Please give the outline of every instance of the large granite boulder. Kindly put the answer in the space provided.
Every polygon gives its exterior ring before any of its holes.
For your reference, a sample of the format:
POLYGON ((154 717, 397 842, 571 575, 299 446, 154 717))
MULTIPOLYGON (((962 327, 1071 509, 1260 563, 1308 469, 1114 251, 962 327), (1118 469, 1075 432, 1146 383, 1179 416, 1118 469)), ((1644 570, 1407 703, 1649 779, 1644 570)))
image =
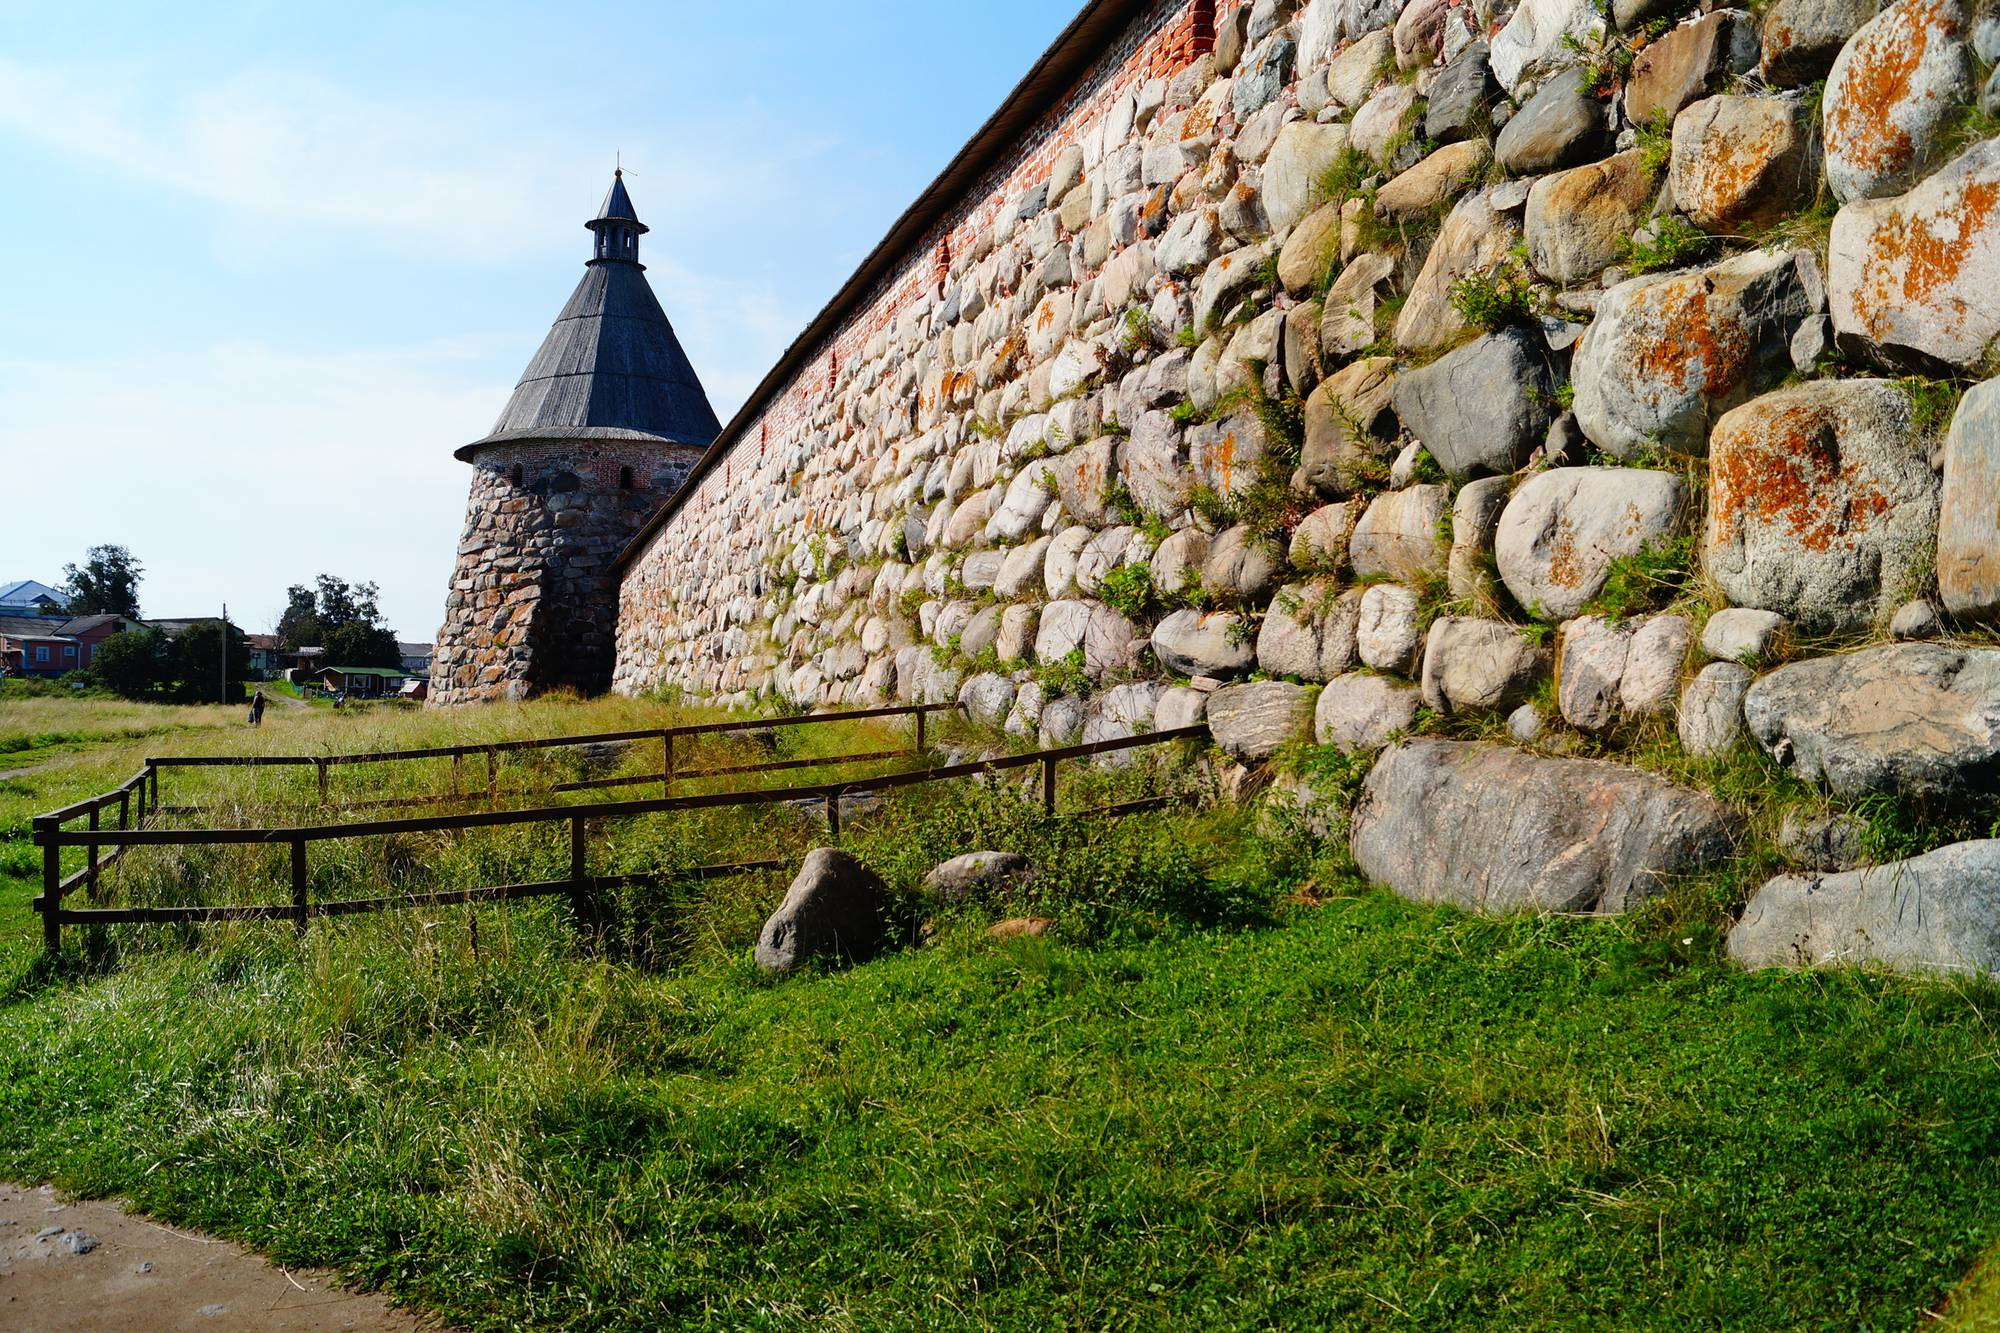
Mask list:
POLYGON ((1824 77, 1851 36, 1877 13, 1876 0, 1777 0, 1766 13, 1761 35, 1760 70, 1768 86, 1776 88, 1798 87, 1824 77))
POLYGON ((1698 100, 1730 74, 1743 73, 1757 64, 1758 34, 1756 20, 1741 10, 1721 9, 1679 27, 1639 51, 1628 76, 1624 93, 1626 116, 1634 125, 1646 125, 1663 116, 1670 120, 1685 107, 1698 100))
POLYGON ((942 901, 956 903, 987 899, 1009 893, 1028 879, 1032 873, 1032 866, 1026 857, 1014 852, 990 851, 968 852, 940 863, 925 875, 922 883, 925 890, 942 901))
POLYGON ((1697 758, 1710 758, 1727 752, 1744 734, 1742 703, 1754 677, 1748 668, 1736 662, 1722 661, 1708 663, 1689 683, 1680 700, 1676 718, 1677 733, 1685 752, 1697 758))
POLYGON ((1732 854, 1738 821, 1713 799, 1635 768, 1603 761, 1541 758, 1502 746, 1418 739, 1387 750, 1365 782, 1353 816, 1352 851, 1365 877, 1415 901, 1446 903, 1476 912, 1617 913, 1661 893, 1670 878, 1716 866, 1732 854))
POLYGON ((1555 416, 1554 397, 1559 378, 1540 334, 1527 328, 1509 327, 1459 347, 1427 366, 1403 372, 1395 378, 1392 399, 1398 419, 1425 446, 1443 470, 1457 481, 1515 472, 1543 440, 1555 416))
POLYGON ((1349 134, 1347 125, 1323 125, 1308 121, 1297 121, 1283 126, 1263 168, 1263 203, 1274 233, 1286 233, 1322 201, 1317 196, 1318 184, 1348 148, 1349 134))
POLYGON ((1711 441, 1710 502, 1704 557, 1706 570, 1735 604, 1778 612, 1811 631, 1861 630, 1916 593, 1935 556, 1939 485, 1912 425, 1910 400, 1894 383, 1883 380, 1827 380, 1780 390, 1734 409, 1717 424, 1711 441))
POLYGON ((1155 655, 1168 671, 1178 675, 1225 677, 1244 674, 1256 663, 1255 634, 1247 618, 1231 612, 1202 612, 1186 608, 1167 615, 1155 628, 1151 641, 1155 655))
POLYGON ((1954 844, 1907 860, 1833 874, 1790 874, 1770 879, 1752 895, 1726 944, 1731 957, 1748 968, 1873 965, 1904 972, 1991 975, 2000 968, 2000 842, 1985 840, 1954 844))
POLYGON ((1752 251, 1706 268, 1631 279, 1607 291, 1573 355, 1574 413, 1586 437, 1620 459, 1656 447, 1694 454, 1704 453, 1711 420, 1791 369, 1791 342, 1801 323, 1824 308, 1825 297, 1816 262, 1809 253, 1752 251))
POLYGON ((1851 203, 1836 214, 1829 247, 1828 290, 1836 335, 1848 351, 1894 367, 1968 369, 1978 365, 2000 330, 2000 228, 2000 138, 1979 142, 1903 196, 1851 203))
POLYGON ((1304 413, 1304 439, 1295 486, 1338 496, 1358 488, 1377 467, 1395 430, 1392 405, 1395 376, 1392 357, 1366 357, 1352 362, 1323 381, 1307 400, 1304 413))
POLYGON ((1876 792, 1931 798, 1991 789, 2000 773, 2000 649, 1956 648, 1927 643, 1900 643, 1786 665, 1756 680, 1744 698, 1744 716, 1751 734, 1764 749, 1807 781, 1822 781, 1840 795, 1855 796, 1876 792))
POLYGON ((1962 620, 1989 621, 2000 615, 2000 508, 1994 501, 2000 494, 2000 380, 1989 380, 1966 392, 1958 407, 1945 440, 1938 533, 1937 572, 1940 597, 1949 611, 1962 620))
POLYGON ((1421 685, 1424 704, 1441 714, 1474 711, 1505 713, 1526 700, 1549 669, 1550 651, 1530 641, 1517 626, 1497 621, 1467 617, 1443 616, 1432 622, 1423 652, 1421 685))
POLYGON ((1266 674, 1322 681, 1352 668, 1357 654, 1359 609, 1365 595, 1359 588, 1336 594, 1331 580, 1281 587, 1264 615, 1256 637, 1256 665, 1266 674))
POLYGON ((1245 763, 1260 763, 1271 758, 1285 745, 1307 735, 1313 716, 1313 698, 1308 688, 1282 681, 1263 681, 1223 687, 1208 697, 1207 720, 1214 743, 1233 758, 1245 763))
POLYGON ((1636 555, 1671 538, 1681 525, 1685 489, 1679 474, 1633 468, 1581 467, 1553 469, 1534 475, 1514 492, 1502 513, 1495 538, 1495 560, 1503 582, 1520 606, 1541 618, 1560 620, 1577 615, 1603 588, 1617 559, 1636 555))
POLYGON ((1481 136, 1481 129, 1491 108, 1502 94, 1492 74, 1489 48, 1484 42, 1475 42, 1460 53, 1436 76, 1430 87, 1424 126, 1426 138, 1441 144, 1481 136))
POLYGON ((1429 251, 1395 324, 1395 343, 1408 350, 1423 350, 1449 343, 1461 335, 1468 326, 1452 302, 1453 290, 1462 279, 1490 275, 1506 258, 1520 237, 1519 224, 1512 213, 1496 209, 1494 190, 1489 189, 1463 196, 1447 217, 1429 251))
POLYGON ((1335 676, 1323 689, 1315 706, 1314 733, 1317 744, 1334 745, 1350 753, 1378 750, 1414 727, 1422 701, 1419 688, 1372 674, 1352 673, 1335 676))
POLYGON ((1938 141, 1951 116, 1977 95, 1975 67, 1966 36, 1966 15, 1961 0, 1897 0, 1855 33, 1832 64, 1823 97, 1826 169, 1829 188, 1842 203, 1900 193, 1914 184, 1934 157, 1938 141))
POLYGON ((1590 44, 1603 36, 1605 26, 1600 7, 1589 0, 1524 0, 1491 42, 1490 67, 1499 84, 1512 94, 1528 75, 1546 68, 1566 56, 1565 37, 1577 43, 1590 44))
POLYGON ((1450 487, 1437 484, 1422 484, 1378 495, 1369 505, 1349 540, 1349 558, 1356 576, 1364 578, 1379 576, 1414 584, 1444 574, 1450 546, 1440 527, 1451 510, 1450 487))
POLYGON ((757 966, 769 971, 790 971, 814 959, 858 961, 873 955, 885 944, 887 891, 879 878, 850 854, 837 849, 821 848, 809 852, 779 908, 765 922, 753 955, 757 966))

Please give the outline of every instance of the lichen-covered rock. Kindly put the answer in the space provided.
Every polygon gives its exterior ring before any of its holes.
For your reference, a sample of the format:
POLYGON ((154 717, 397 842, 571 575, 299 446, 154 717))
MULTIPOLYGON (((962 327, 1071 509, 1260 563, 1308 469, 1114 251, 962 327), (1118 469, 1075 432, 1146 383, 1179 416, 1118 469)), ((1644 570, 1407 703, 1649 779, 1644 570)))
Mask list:
POLYGON ((1419 688, 1362 672, 1337 675, 1322 689, 1314 709, 1314 734, 1317 744, 1334 745, 1352 754, 1381 749, 1400 735, 1414 728, 1422 699, 1419 688))
POLYGON ((1631 279, 1607 291, 1575 351, 1572 367, 1577 420, 1592 443, 1621 459, 1655 446, 1696 455, 1705 451, 1710 421, 1790 369, 1790 342, 1801 323, 1824 307, 1824 295, 1815 261, 1806 252, 1750 252, 1704 269, 1631 279))
POLYGON ((1761 36, 1761 74, 1769 86, 1786 88, 1804 85, 1824 77, 1851 36, 1877 13, 1876 0, 1777 0, 1766 14, 1761 36))
POLYGON ((1525 236, 1531 266, 1539 273, 1562 286, 1593 279, 1614 262, 1651 205, 1656 186, 1641 165, 1641 154, 1632 150, 1600 161, 1539 178, 1529 192, 1525 220, 1525 236))
POLYGON ((1575 616, 1601 591, 1616 559, 1633 556, 1672 537, 1680 526, 1685 492, 1677 474, 1632 468, 1582 467, 1554 469, 1535 475, 1514 492, 1502 514, 1495 538, 1495 557, 1500 575, 1515 600, 1533 614, 1553 620, 1575 616))
POLYGON ((1459 482, 1483 475, 1503 475, 1515 472, 1542 441, 1555 417, 1554 397, 1559 378, 1538 332, 1515 326, 1482 337, 1456 349, 1427 366, 1403 372, 1394 380, 1392 401, 1398 418, 1418 439, 1447 474, 1459 482))
POLYGON ((1204 675, 1223 678, 1244 674, 1257 662, 1254 628, 1247 618, 1231 612, 1200 612, 1189 608, 1172 612, 1155 627, 1151 641, 1155 654, 1167 671, 1184 676, 1204 675))
POLYGON ((2000 897, 1993 890, 2000 877, 2000 840, 1957 843, 1907 860, 1833 874, 1783 875, 1768 881, 1752 895, 1726 943, 1731 957, 1746 967, 1879 966, 1910 973, 1988 976, 2000 971, 2000 897))
POLYGON ((1756 680, 1744 700, 1745 720, 1757 742, 1807 781, 1822 781, 1840 795, 1855 796, 1879 792, 1934 799, 1974 790, 1989 790, 2000 769, 2000 650, 1955 648, 1927 643, 1904 643, 1785 665, 1756 680))
POLYGON ((1182 430, 1167 411, 1150 411, 1132 425, 1132 432, 1117 451, 1119 476, 1134 502, 1151 515, 1167 515, 1184 508, 1187 483, 1185 471, 1186 443, 1182 430))
POLYGON ((1357 578, 1382 577, 1414 585, 1443 574, 1450 544, 1442 537, 1441 523, 1450 511, 1451 497, 1448 485, 1424 484, 1382 494, 1372 500, 1349 541, 1349 559, 1357 578))
POLYGON ((1793 99, 1727 95, 1708 98, 1686 108, 1674 121, 1669 182, 1676 203, 1694 224, 1710 232, 1732 234, 1771 225, 1809 203, 1817 187, 1816 145, 1793 99))
POLYGON ((1850 204, 1835 216, 1829 250, 1828 285, 1836 334, 1846 351, 1892 366, 1923 369, 1975 367, 2000 331, 2000 240, 2000 138, 1976 144, 1905 195, 1850 204))
POLYGON ((1681 698, 1677 715, 1677 733, 1685 752, 1697 758, 1710 758, 1724 753, 1744 735, 1743 702, 1754 676, 1748 668, 1735 662, 1712 662, 1703 667, 1687 686, 1681 698))
POLYGON ((878 877, 847 852, 820 847, 808 853, 779 908, 764 922, 754 954, 757 965, 767 971, 791 971, 815 958, 861 961, 879 950, 885 941, 887 891, 878 877))
POLYGON ((1828 187, 1842 203, 1900 193, 1910 187, 1932 160, 1948 117, 1977 94, 1973 61, 1965 36, 1965 12, 1960 0, 1897 0, 1853 35, 1834 62, 1822 97, 1828 187))
POLYGON ((1685 107, 1703 97, 1726 76, 1745 72, 1757 64, 1758 38, 1756 21, 1741 10, 1721 9, 1681 25, 1639 52, 1628 76, 1624 94, 1627 119, 1638 125, 1648 125, 1663 116, 1670 120, 1685 107))
POLYGON ((1938 536, 1937 575, 1940 596, 1946 608, 1961 620, 1988 621, 2000 616, 2000 507, 1995 504, 2000 492, 2000 380, 1989 380, 1966 392, 1958 407, 1945 440, 1938 536))
POLYGON ((1327 73, 1328 94, 1336 104, 1346 108, 1357 108, 1367 101, 1379 84, 1385 63, 1393 56, 1393 35, 1385 30, 1378 30, 1361 35, 1331 60, 1327 73))
POLYGON ((1329 581, 1283 587, 1275 594, 1257 632, 1257 666, 1267 674, 1321 682, 1352 667, 1356 659, 1360 590, 1336 595, 1329 581))
POLYGON ((1735 604, 1778 612, 1812 631, 1834 631, 1864 628, 1917 590, 1934 557, 1938 510, 1938 482, 1912 429, 1910 400, 1894 383, 1881 380, 1818 381, 1773 393, 1729 412, 1716 426, 1711 446, 1710 499, 1704 567, 1735 604))
POLYGON ((1200 581, 1202 567, 1211 548, 1211 537, 1198 529, 1190 527, 1171 534, 1155 551, 1151 564, 1153 587, 1163 595, 1179 594, 1200 581))
POLYGON ((1418 94, 1413 86, 1397 83, 1378 89, 1355 113, 1349 125, 1349 144, 1353 150, 1376 162, 1385 162, 1392 144, 1403 137, 1406 126, 1417 110, 1418 94))
POLYGON ((1080 522, 1099 525, 1108 519, 1105 496, 1109 481, 1117 472, 1117 439, 1104 436, 1049 460, 1047 472, 1066 513, 1080 522))
POLYGON ((1570 68, 1547 80, 1501 131, 1494 144, 1494 159, 1512 175, 1533 175, 1590 161, 1601 153, 1609 138, 1603 104, 1589 94, 1581 68, 1570 68))
POLYGON ((1365 877, 1415 901, 1447 903, 1477 912, 1617 913, 1664 892, 1672 877, 1708 869, 1732 855, 1738 823, 1718 802, 1641 770, 1606 761, 1540 758, 1503 746, 1432 740, 1405 741, 1385 752, 1364 784, 1353 818, 1352 851, 1365 877))
POLYGON ((1212 739, 1221 750, 1243 763, 1260 763, 1271 758, 1282 746, 1307 735, 1313 716, 1313 699, 1307 688, 1284 681, 1263 681, 1223 687, 1208 698, 1207 719, 1212 739))
POLYGON ((1239 495, 1258 481, 1258 465, 1266 453, 1265 431, 1254 413, 1246 409, 1230 413, 1216 420, 1191 427, 1186 436, 1189 465, 1196 482, 1206 486, 1225 498, 1239 495))
POLYGON ((1427 636, 1422 663, 1422 696, 1426 705, 1441 713, 1479 711, 1506 713, 1528 697, 1549 667, 1549 650, 1531 642, 1516 626, 1493 620, 1448 616, 1435 619, 1427 636))

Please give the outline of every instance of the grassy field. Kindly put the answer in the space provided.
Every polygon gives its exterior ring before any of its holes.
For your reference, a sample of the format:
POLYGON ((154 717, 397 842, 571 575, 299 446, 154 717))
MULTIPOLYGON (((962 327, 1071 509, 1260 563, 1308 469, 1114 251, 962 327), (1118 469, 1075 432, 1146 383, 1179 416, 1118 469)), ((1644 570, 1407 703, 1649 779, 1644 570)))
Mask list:
MULTIPOLYGON (((1720 962, 1708 937, 1662 932, 1663 921, 1485 920, 1413 906, 1356 884, 1335 846, 1223 810, 1138 816, 1108 828, 967 785, 893 803, 850 825, 847 842, 933 925, 932 941, 848 970, 769 980, 746 957, 783 875, 629 895, 601 949, 584 949, 561 902, 395 914, 286 927, 107 933, 53 967, 39 961, 26 816, 123 779, 147 751, 308 753, 657 725, 672 709, 617 701, 437 713, 274 710, 254 734, 235 713, 51 702, 47 714, 0 708, 0 735, 64 736, 32 774, 0 785, 0 1174, 132 1197, 162 1217, 248 1240, 284 1262, 330 1264, 473 1328, 899 1328, 1918 1329, 2000 1233, 2000 1123, 1992 988, 1847 973, 1745 976, 1720 962), (1042 873, 1014 902, 925 912, 914 883, 934 859, 979 845, 1027 851, 1042 873), (1052 937, 990 943, 984 925, 1026 911, 1057 919, 1052 937)), ((322 896, 556 867, 562 847, 528 834, 360 845, 314 872, 322 896)), ((825 837, 801 811, 636 822, 616 832, 604 869, 797 854, 825 837)), ((128 858, 120 891, 161 900, 269 897, 268 865, 247 859, 128 858)), ((254 782, 186 789, 249 819, 309 809, 298 781, 259 770, 254 782)), ((1136 769, 1078 783, 1078 802, 1191 781, 1185 766, 1163 776, 1136 769)), ((444 767, 364 780, 349 794, 377 796, 444 781, 444 767)), ((1981 1285, 1952 1318, 1960 1330, 1991 1327, 1992 1291, 1981 1285)), ((872 750, 887 737, 853 727, 808 744, 872 750)), ((569 772, 558 765, 508 771, 527 787, 569 772)))

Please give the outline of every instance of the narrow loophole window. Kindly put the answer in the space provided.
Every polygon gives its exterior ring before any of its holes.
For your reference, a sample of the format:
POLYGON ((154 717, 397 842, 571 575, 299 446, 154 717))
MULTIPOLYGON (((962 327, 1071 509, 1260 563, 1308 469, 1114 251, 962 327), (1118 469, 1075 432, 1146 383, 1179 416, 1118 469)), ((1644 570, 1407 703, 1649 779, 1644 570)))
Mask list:
POLYGON ((620 469, 618 484, 621 490, 629 490, 633 488, 634 482, 633 468, 627 466, 620 469))
POLYGON ((524 484, 524 473, 522 464, 516 463, 510 468, 510 476, 511 482, 516 488, 524 484))

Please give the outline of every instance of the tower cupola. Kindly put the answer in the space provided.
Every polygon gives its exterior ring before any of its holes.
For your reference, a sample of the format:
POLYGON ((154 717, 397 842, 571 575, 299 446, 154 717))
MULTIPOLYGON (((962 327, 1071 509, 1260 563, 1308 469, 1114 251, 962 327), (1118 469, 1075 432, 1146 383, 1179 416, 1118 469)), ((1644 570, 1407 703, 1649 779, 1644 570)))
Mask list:
POLYGON ((621 168, 614 171, 614 181, 597 216, 584 225, 596 235, 592 263, 622 262, 638 265, 639 238, 650 229, 639 221, 623 181, 621 168))

